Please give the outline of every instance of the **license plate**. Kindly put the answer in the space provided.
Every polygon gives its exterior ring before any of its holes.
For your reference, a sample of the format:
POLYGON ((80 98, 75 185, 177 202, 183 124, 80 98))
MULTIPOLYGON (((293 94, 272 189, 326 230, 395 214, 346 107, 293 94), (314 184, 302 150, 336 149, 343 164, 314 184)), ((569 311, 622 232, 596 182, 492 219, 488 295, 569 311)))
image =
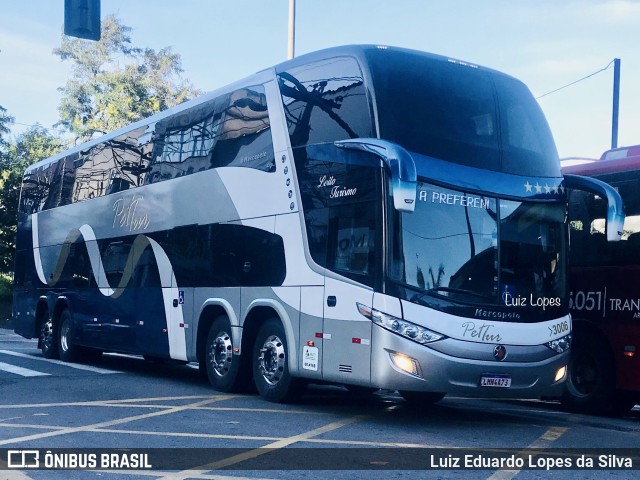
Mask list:
POLYGON ((480 386, 485 387, 510 388, 511 384, 511 375, 499 375, 483 374, 481 378, 480 386))

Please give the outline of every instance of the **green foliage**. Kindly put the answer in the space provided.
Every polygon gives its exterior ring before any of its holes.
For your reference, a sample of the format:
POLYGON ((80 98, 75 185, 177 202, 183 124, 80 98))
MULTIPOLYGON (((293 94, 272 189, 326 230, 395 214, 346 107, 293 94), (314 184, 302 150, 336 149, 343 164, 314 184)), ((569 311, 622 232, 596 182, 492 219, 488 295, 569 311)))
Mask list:
POLYGON ((198 94, 189 82, 181 78, 181 58, 168 47, 157 51, 133 46, 129 33, 131 29, 111 14, 102 21, 102 39, 96 42, 63 36, 61 46, 52 52, 63 60, 73 62, 73 76, 60 90, 62 94, 59 125, 76 136, 76 140, 86 141, 95 134, 109 132, 178 104, 198 94))
POLYGON ((4 302, 11 301, 12 289, 12 278, 8 275, 0 274, 0 302, 4 302))
MULTIPOLYGON (((107 16, 102 23, 102 39, 97 42, 63 36, 60 47, 53 51, 63 61, 73 62, 73 73, 65 86, 59 89, 63 93, 59 107, 60 117, 59 125, 76 136, 74 141, 90 139, 94 134, 112 131, 182 102, 198 94, 189 82, 181 78, 181 57, 169 48, 158 50, 140 48, 133 45, 129 34, 131 29, 114 16, 107 16)), ((12 142, 7 139, 13 119, 0 105, 0 274, 12 274, 14 262, 17 213, 22 176, 26 167, 36 162, 49 157, 62 150, 65 146, 63 141, 39 125, 32 127, 12 142)))
POLYGON ((9 134, 10 132, 9 126, 14 122, 14 118, 8 115, 7 111, 4 107, 0 106, 0 168, 4 169, 7 164, 8 166, 9 160, 8 151, 9 143, 6 139, 5 136, 9 134))
POLYGON ((11 315, 12 293, 12 280, 10 276, 2 274, 0 274, 0 328, 9 326, 8 321, 11 315))

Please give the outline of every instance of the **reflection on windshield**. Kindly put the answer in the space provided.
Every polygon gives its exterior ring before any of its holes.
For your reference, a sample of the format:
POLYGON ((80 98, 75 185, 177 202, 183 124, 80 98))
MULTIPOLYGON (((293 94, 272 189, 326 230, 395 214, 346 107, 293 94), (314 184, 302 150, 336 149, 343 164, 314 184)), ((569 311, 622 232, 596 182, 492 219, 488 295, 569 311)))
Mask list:
POLYGON ((500 257, 502 294, 509 294, 514 298, 521 296, 546 297, 551 298, 562 297, 564 290, 563 286, 564 274, 562 266, 561 248, 563 244, 564 207, 541 204, 529 204, 500 200, 501 221, 500 236, 501 253, 500 257))
POLYGON ((431 295, 463 303, 505 305, 505 297, 534 296, 562 297, 564 293, 562 263, 564 208, 558 205, 512 202, 450 190, 419 182, 416 209, 413 214, 403 213, 400 217, 400 236, 392 246, 390 272, 391 278, 422 291, 412 299, 431 295))
POLYGON ((558 157, 551 133, 541 109, 526 86, 513 78, 498 73, 419 53, 374 49, 367 52, 378 114, 380 137, 394 142, 413 152, 451 162, 495 171, 534 176, 559 176, 558 157))

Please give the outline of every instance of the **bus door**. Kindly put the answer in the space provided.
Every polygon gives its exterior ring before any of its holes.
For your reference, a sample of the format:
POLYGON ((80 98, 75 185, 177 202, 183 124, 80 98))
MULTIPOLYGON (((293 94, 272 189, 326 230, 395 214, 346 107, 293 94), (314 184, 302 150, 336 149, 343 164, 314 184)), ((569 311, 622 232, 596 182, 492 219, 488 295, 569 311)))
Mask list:
POLYGON ((299 154, 296 161, 297 173, 300 179, 306 226, 311 256, 318 264, 326 269, 324 292, 322 300, 323 324, 322 339, 322 378, 329 381, 368 385, 370 381, 370 366, 372 322, 358 311, 358 304, 370 309, 372 305, 374 288, 380 285, 382 277, 382 205, 384 200, 382 185, 382 165, 379 158, 369 152, 359 152, 329 144, 307 146, 306 155, 299 154))
POLYGON ((334 273, 342 275, 328 275, 325 280, 323 339, 323 378, 327 380, 368 384, 370 380, 370 365, 372 322, 358 312, 358 303, 371 309, 373 298, 373 289, 364 285, 373 284, 378 261, 375 248, 377 236, 375 209, 368 203, 346 205, 332 211, 328 231, 328 250, 327 255, 329 266, 334 273))

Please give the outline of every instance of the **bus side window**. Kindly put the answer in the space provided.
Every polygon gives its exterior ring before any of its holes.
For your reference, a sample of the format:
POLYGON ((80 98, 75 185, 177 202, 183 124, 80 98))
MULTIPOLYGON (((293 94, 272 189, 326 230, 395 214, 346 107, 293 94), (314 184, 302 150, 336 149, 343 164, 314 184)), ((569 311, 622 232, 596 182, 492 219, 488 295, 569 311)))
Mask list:
POLYGON ((136 287, 146 288, 155 287, 160 287, 161 285, 157 262, 151 245, 146 245, 133 272, 133 285, 136 287))
POLYGON ((369 104, 361 70, 355 58, 343 56, 321 61, 279 73, 278 80, 285 112, 292 147, 328 142, 351 138, 374 136, 369 104))
POLYGON ((334 207, 330 208, 330 217, 328 229, 328 268, 334 271, 345 275, 367 285, 372 286, 375 278, 376 254, 375 255, 376 221, 375 214, 376 210, 366 203, 334 207))
POLYGON ((86 288, 91 286, 92 276, 93 278, 88 252, 83 238, 79 237, 74 243, 63 246, 63 249, 68 248, 68 256, 59 281, 60 286, 64 286, 68 288, 86 288))
POLYGON ((218 224, 212 226, 212 233, 210 239, 210 249, 213 254, 211 261, 211 269, 216 286, 268 286, 281 285, 286 275, 286 265, 283 239, 278 235, 256 228, 235 224, 218 224))
MULTIPOLYGON (((103 265, 108 286, 115 288, 119 286, 125 272, 125 268, 131 249, 131 244, 124 241, 113 241, 106 244, 102 253, 103 265)), ((124 287, 127 285, 121 285, 124 287)))
POLYGON ((156 124, 152 159, 150 171, 146 178, 146 183, 153 183, 220 167, 231 166, 252 168, 267 172, 275 172, 274 152, 264 87, 258 85, 236 90, 162 120, 156 124))

